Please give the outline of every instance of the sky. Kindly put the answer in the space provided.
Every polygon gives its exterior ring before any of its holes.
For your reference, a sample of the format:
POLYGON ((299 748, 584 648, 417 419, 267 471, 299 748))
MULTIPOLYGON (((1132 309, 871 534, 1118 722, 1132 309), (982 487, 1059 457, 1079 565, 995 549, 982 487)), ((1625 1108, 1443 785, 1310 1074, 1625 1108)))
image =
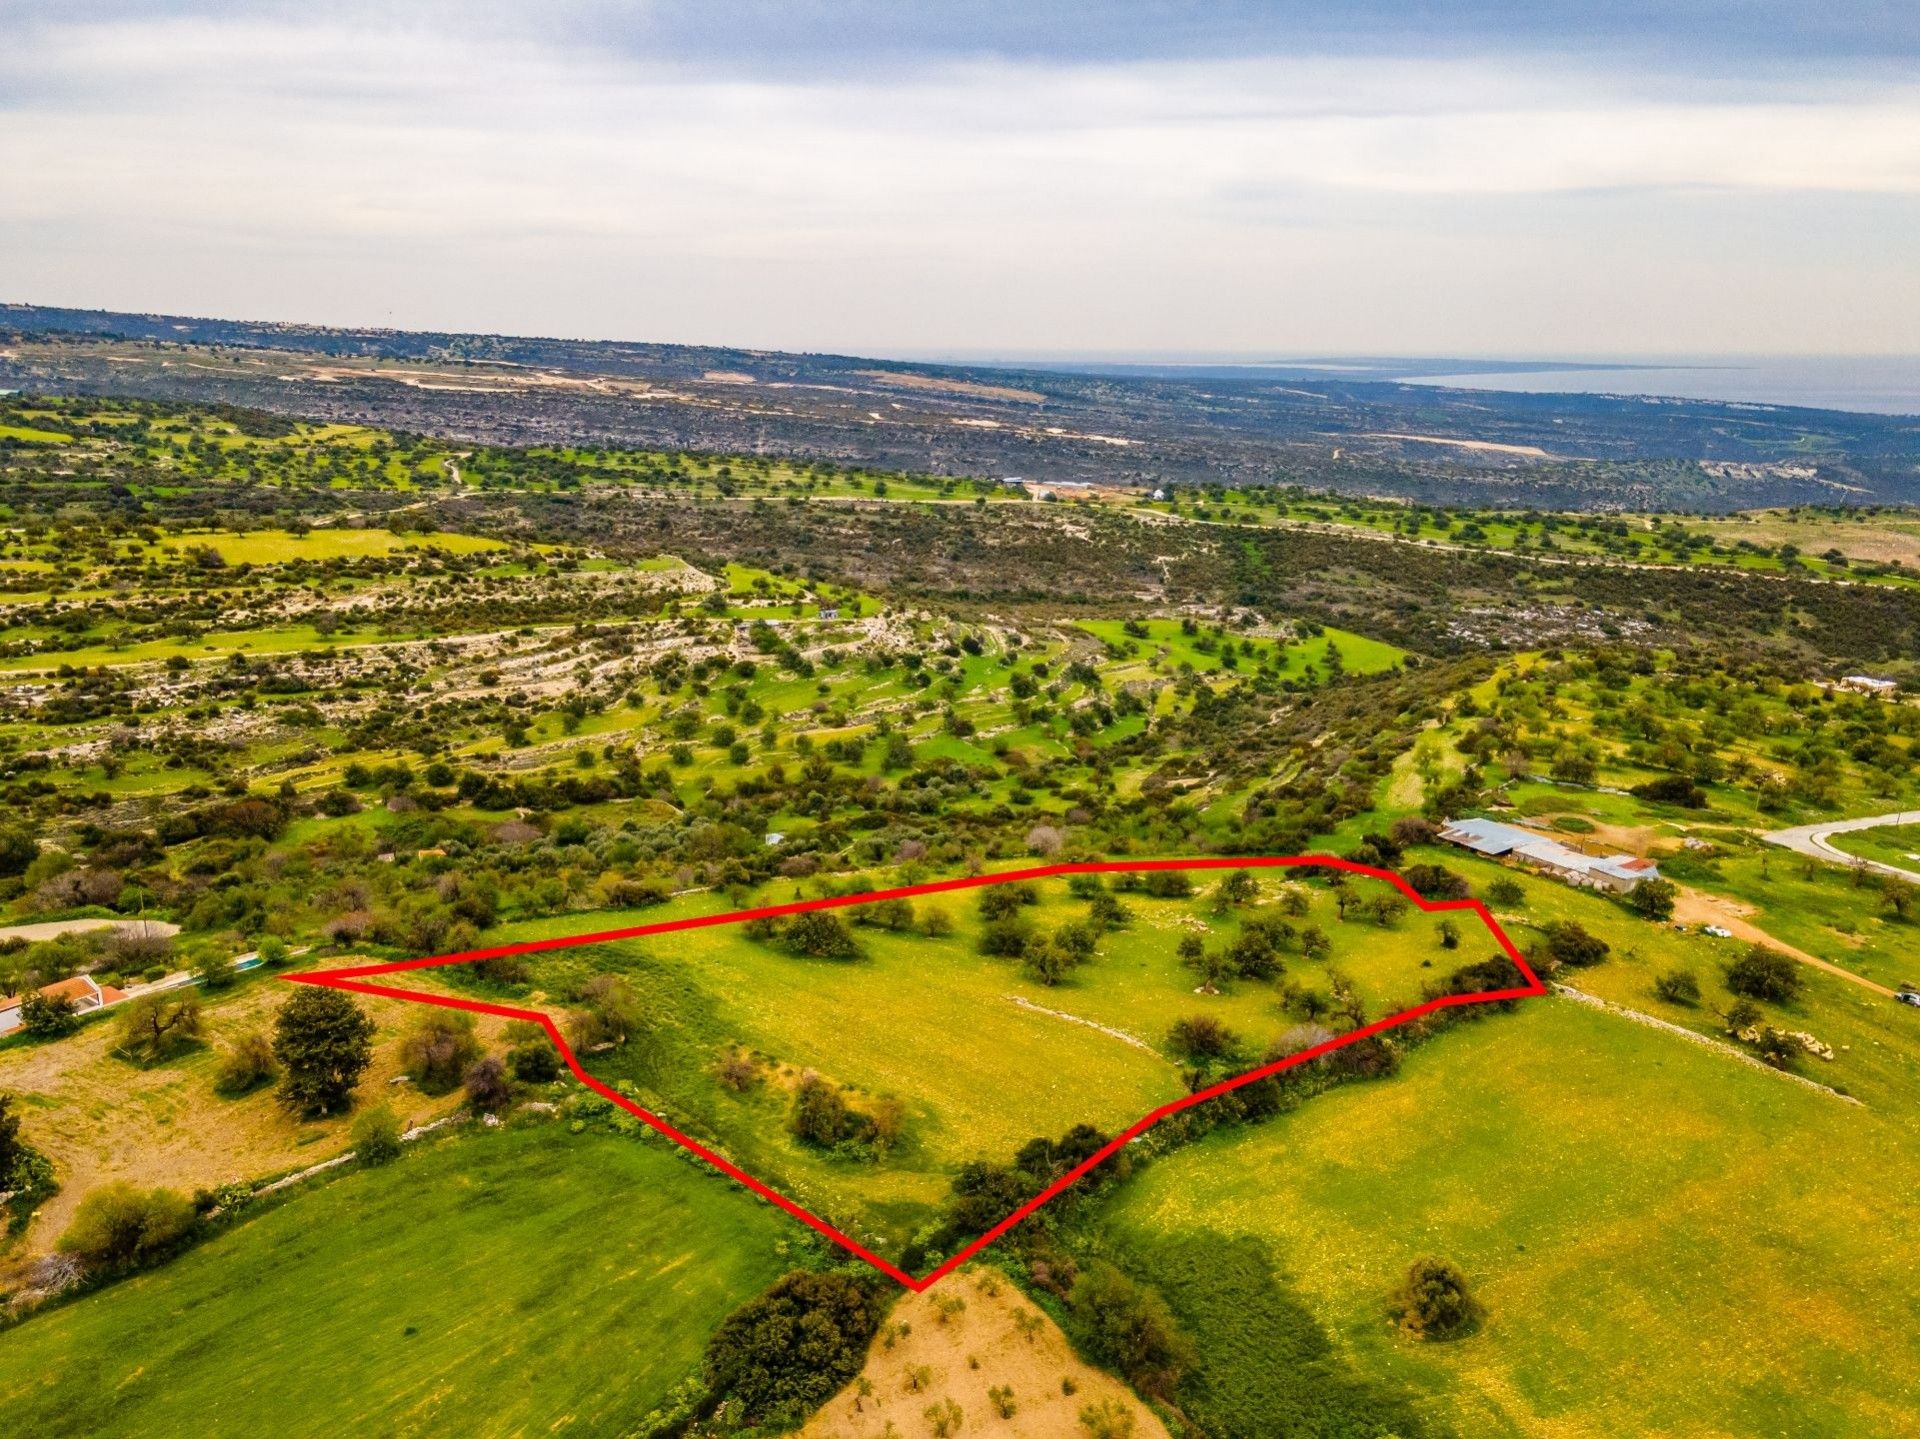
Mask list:
POLYGON ((233 318, 700 343, 886 355, 1615 355, 1920 352, 1920 9, 1908 0, 1262 0, 997 0, 802 1, 526 0, 139 3, 135 0, 0 0, 0 299, 233 318))

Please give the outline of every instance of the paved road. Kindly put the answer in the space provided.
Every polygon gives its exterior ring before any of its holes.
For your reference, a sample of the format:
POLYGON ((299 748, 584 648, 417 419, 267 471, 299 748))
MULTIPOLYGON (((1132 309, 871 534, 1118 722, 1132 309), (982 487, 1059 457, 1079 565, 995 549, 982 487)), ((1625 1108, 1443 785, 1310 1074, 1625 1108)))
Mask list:
POLYGON ((1762 836, 1766 841, 1809 856, 1850 865, 1864 864, 1870 870, 1920 884, 1920 872, 1854 856, 1831 844, 1828 839, 1832 834, 1893 825, 1920 825, 1920 809, 1838 821, 1829 821, 1772 832, 1762 836))

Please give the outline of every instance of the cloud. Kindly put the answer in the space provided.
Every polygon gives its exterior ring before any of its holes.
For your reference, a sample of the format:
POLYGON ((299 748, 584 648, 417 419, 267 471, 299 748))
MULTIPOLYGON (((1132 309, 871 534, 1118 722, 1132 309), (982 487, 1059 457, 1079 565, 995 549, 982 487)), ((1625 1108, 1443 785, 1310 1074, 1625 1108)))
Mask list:
MULTIPOLYGON (((365 321, 368 295, 409 323, 623 333, 848 348, 994 346, 1089 348, 1136 345, 1478 350, 1537 336, 1549 347, 1584 348, 1573 326, 1489 321, 1505 275, 1509 309, 1542 302, 1558 244, 1569 320, 1601 279, 1664 295, 1660 265, 1720 295, 1714 264, 1809 297, 1882 293, 1870 316, 1805 318, 1803 345, 1913 328, 1914 289, 1885 251, 1920 215, 1920 86, 1803 66, 1790 84, 1749 69, 1690 84, 1672 73, 1510 48, 1422 57, 1398 48, 1158 57, 969 52, 942 29, 874 43, 878 55, 913 40, 910 62, 820 68, 725 65, 679 6, 563 6, 551 12, 464 6, 378 12, 251 5, 162 16, 110 4, 25 24, 0 62, 0 241, 38 298, 185 308, 181 293, 222 312, 365 321), (1445 298, 1403 293, 1444 254, 1450 288, 1486 295, 1474 319, 1445 298), (1349 290, 1343 341, 1339 309, 1276 284, 1276 266, 1349 290), (358 293, 361 312, 316 311, 358 293), (1830 249, 1806 253, 1807 224, 1830 249)), ((1723 300, 1679 349, 1737 344, 1757 328, 1723 300)), ((1646 317, 1652 349, 1698 302, 1646 317)))

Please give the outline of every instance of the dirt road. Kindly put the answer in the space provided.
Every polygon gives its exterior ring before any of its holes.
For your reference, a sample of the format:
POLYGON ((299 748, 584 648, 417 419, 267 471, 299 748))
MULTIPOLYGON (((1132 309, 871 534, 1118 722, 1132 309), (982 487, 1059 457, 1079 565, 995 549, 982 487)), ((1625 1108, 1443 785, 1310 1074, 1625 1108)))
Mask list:
POLYGON ((1888 998, 1894 998, 1894 991, 1860 975, 1779 940, 1747 919, 1739 903, 1681 886, 1677 893, 1673 918, 1677 922, 1692 926, 1713 924, 1725 929, 1735 938, 1750 943, 1763 944, 1803 963, 1837 976, 1888 998))

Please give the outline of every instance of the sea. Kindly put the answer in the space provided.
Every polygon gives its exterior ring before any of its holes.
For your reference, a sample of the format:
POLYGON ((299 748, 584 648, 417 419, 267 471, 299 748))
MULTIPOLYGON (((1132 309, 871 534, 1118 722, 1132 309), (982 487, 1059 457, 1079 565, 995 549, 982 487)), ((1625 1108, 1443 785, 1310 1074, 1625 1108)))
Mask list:
MULTIPOLYGON (((1162 378, 1375 381, 1529 393, 1575 393, 1680 398, 1740 404, 1802 407, 1901 416, 1920 416, 1920 355, 1726 355, 1534 359, 1481 357, 1259 357, 1243 355, 997 356, 988 362, 1009 367, 1162 378)), ((984 356, 943 355, 939 359, 978 363, 984 356)))
POLYGON ((1481 371, 1471 365, 1400 377, 1401 382, 1533 393, 1629 394, 1920 417, 1920 355, 1902 356, 1731 357, 1608 363, 1603 367, 1582 369, 1567 361, 1549 369, 1481 371))

